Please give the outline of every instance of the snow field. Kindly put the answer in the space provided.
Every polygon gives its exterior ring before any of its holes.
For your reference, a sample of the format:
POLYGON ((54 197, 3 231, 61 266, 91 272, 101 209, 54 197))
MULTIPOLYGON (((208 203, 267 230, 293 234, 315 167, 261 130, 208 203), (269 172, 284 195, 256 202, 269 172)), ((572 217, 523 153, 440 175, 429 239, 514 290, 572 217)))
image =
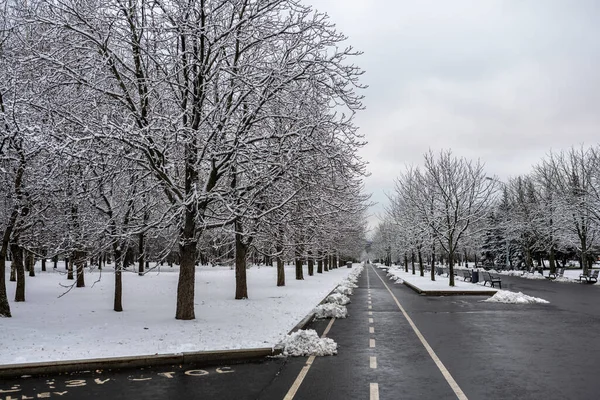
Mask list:
POLYGON ((114 276, 112 270, 86 272, 86 288, 74 288, 64 296, 58 297, 68 290, 63 286, 71 283, 62 272, 55 271, 41 272, 37 264, 35 277, 26 277, 26 303, 13 303, 15 284, 7 281, 7 288, 13 317, 0 319, 2 342, 0 349, 0 364, 69 360, 232 349, 275 347, 289 331, 341 282, 352 275, 359 267, 335 269, 308 277, 305 266, 305 280, 294 280, 294 265, 286 266, 286 287, 276 287, 276 267, 254 266, 247 270, 249 300, 234 300, 235 286, 235 271, 227 267, 198 267, 196 274, 195 307, 196 319, 191 321, 175 320, 176 291, 178 276, 178 268, 161 267, 142 276, 127 272, 123 276, 123 312, 113 312, 114 276))

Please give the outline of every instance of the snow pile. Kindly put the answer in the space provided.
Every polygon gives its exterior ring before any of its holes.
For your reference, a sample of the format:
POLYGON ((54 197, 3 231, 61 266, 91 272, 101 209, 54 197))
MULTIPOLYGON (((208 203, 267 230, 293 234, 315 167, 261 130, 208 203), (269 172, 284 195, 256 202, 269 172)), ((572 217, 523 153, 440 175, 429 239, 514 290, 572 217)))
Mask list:
POLYGON ((345 279, 340 282, 340 286, 345 286, 352 289, 357 288, 358 288, 358 286, 355 282, 345 279))
POLYGON ((545 279, 545 277, 541 274, 537 272, 533 273, 526 272, 515 270, 511 270, 507 271, 499 271, 498 274, 509 276, 514 276, 523 278, 528 279, 545 279))
POLYGON ((315 318, 319 319, 332 318, 345 318, 349 315, 347 309, 345 306, 333 303, 326 303, 317 306, 314 310, 315 318))
POLYGON ((334 291, 336 293, 342 294, 348 296, 353 295, 353 289, 347 286, 343 285, 339 285, 334 291))
POLYGON ((522 278, 529 279, 538 280, 543 279, 541 280, 546 279, 542 274, 536 273, 525 273, 522 277, 522 278))
POLYGON ((325 301, 328 303, 334 303, 340 305, 345 305, 350 303, 350 301, 349 297, 343 294, 337 293, 333 293, 327 297, 325 301))
POLYGON ((284 339, 282 343, 284 347, 283 354, 287 356, 320 356, 333 355, 337 354, 337 343, 329 338, 320 338, 315 330, 310 329, 308 330, 300 330, 289 335, 284 339))
POLYGON ((487 302, 495 302, 511 304, 523 304, 546 303, 550 303, 546 300, 526 295, 521 292, 516 293, 514 292, 503 290, 499 290, 496 294, 489 298, 482 301, 487 302))

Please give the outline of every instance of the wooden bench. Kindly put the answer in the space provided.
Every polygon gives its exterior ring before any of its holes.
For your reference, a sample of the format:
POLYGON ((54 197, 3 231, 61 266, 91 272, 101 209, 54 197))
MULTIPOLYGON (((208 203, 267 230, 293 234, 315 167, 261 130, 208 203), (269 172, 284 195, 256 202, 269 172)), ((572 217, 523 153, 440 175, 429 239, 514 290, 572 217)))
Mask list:
POLYGON ((472 274, 470 270, 463 270, 462 272, 464 280, 465 281, 473 282, 472 281, 472 274))
POLYGON ((492 273, 486 272, 485 271, 481 273, 484 281, 484 286, 486 286, 487 282, 490 282, 491 286, 491 287, 495 287, 495 283, 498 283, 500 290, 501 288, 501 281, 500 277, 494 276, 490 274, 492 273))
POLYGON ((561 278, 565 276, 564 275, 565 268, 557 268, 554 273, 550 272, 547 278, 551 280, 553 280, 559 277, 561 278))
POLYGON ((588 283, 595 283, 598 281, 598 277, 600 272, 599 270, 594 270, 596 271, 590 271, 589 270, 587 274, 580 274, 579 277, 579 281, 583 280, 581 279, 583 278, 588 283))

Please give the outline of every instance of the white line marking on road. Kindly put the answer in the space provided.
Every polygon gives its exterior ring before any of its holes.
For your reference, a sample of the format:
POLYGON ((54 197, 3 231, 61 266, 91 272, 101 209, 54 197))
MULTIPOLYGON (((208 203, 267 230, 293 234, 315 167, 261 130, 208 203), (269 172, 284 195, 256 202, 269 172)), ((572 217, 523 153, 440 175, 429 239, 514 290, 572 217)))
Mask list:
POLYGON ((375 348, 375 339, 370 339, 369 342, 369 347, 371 348, 375 348))
MULTIPOLYGON (((307 374, 315 359, 315 356, 310 356, 294 382, 288 392, 284 398, 284 400, 292 400, 297 392, 299 388, 307 374)), ((332 318, 323 333, 322 338, 326 337, 327 334, 331 328, 336 318, 332 318)))
POLYGON ((377 367, 377 360, 375 356, 371 356, 370 359, 370 368, 372 369, 376 369, 377 367))
POLYGON ((368 309, 371 310, 372 308, 372 306, 370 305, 368 305, 368 309))
POLYGON ((372 304, 371 300, 368 300, 368 304, 372 304))
POLYGON ((379 400, 379 391, 378 384, 376 383, 370 383, 370 400, 379 400))
POLYGON ((409 323, 415 333, 446 380, 456 395, 459 400, 469 400, 466 396, 455 380, 426 340, 412 320, 383 279, 377 274, 378 277, 382 282, 394 300, 400 310, 409 323))
POLYGON ((373 315, 373 313, 374 312, 370 311, 369 310, 368 315, 373 315))
POLYGON ((373 318, 369 318, 369 323, 372 323, 370 324, 374 323, 374 322, 373 318))
POLYGON ((369 333, 376 333, 374 331, 374 327, 370 326, 372 327, 369 327, 369 333))

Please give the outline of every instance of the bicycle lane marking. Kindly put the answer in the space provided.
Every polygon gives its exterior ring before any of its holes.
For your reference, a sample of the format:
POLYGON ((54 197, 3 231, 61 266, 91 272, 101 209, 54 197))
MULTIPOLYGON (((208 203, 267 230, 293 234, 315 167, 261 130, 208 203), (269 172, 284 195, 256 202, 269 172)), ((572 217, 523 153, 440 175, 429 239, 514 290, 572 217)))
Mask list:
POLYGON ((371 268, 376 275, 381 281, 392 297, 398 307, 421 342, 432 359, 459 400, 469 400, 455 380, 426 340, 410 317, 386 283, 376 271, 372 265, 371 268))

